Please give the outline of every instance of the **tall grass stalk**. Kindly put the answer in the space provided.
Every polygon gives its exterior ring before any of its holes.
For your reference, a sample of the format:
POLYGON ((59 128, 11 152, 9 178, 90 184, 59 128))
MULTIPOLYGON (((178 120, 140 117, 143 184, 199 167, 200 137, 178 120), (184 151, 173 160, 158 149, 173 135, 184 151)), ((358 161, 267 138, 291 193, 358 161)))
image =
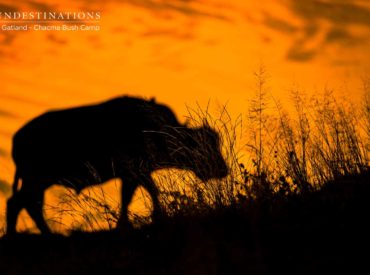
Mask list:
MULTIPOLYGON (((164 213, 168 216, 205 214, 213 210, 233 206, 241 206, 269 198, 287 198, 292 195, 315 191, 327 183, 345 176, 361 174, 369 171, 370 126, 370 106, 369 85, 365 86, 364 107, 360 110, 348 101, 336 100, 332 91, 327 90, 310 98, 298 89, 291 90, 292 107, 289 113, 276 98, 273 105, 266 85, 267 76, 263 67, 255 74, 257 86, 255 97, 250 103, 247 119, 247 132, 243 129, 242 116, 233 120, 225 107, 219 108, 216 114, 210 111, 210 104, 205 109, 198 105, 194 108, 188 107, 188 127, 207 125, 218 131, 221 137, 223 154, 230 170, 229 176, 221 180, 201 181, 188 171, 171 169, 157 172, 153 175, 160 192, 160 200, 164 213)), ((114 227, 118 217, 119 203, 111 201, 109 195, 99 192, 87 193, 80 197, 66 195, 63 201, 57 207, 62 215, 69 215, 85 222, 79 226, 84 229, 104 227, 110 229, 114 227), (91 215, 86 213, 86 204, 90 204, 89 209, 95 209, 91 215)), ((204 162, 205 158, 200 152, 216 150, 200 138, 202 149, 198 152, 189 149, 195 163, 204 162)), ((150 222, 150 218, 132 214, 135 224, 143 224, 150 222)), ((151 199, 144 195, 146 207, 151 208, 151 199)), ((215 169, 212 159, 208 158, 208 168, 215 169)))

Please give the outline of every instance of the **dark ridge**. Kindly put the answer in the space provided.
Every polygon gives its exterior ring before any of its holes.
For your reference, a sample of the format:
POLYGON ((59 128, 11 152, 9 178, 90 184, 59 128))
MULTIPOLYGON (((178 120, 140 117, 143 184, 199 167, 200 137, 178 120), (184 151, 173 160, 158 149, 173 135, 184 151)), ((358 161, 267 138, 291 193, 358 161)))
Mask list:
POLYGON ((70 236, 20 234, 0 239, 0 269, 3 274, 113 274, 117 273, 134 274, 321 274, 330 274, 346 272, 352 274, 367 274, 369 271, 367 250, 370 243, 368 218, 370 207, 368 196, 370 189, 370 174, 359 175, 343 177, 324 186, 321 190, 303 195, 296 195, 283 198, 269 198, 216 210, 203 215, 198 214, 163 218, 160 222, 122 233, 113 231, 91 233, 75 232, 70 236))

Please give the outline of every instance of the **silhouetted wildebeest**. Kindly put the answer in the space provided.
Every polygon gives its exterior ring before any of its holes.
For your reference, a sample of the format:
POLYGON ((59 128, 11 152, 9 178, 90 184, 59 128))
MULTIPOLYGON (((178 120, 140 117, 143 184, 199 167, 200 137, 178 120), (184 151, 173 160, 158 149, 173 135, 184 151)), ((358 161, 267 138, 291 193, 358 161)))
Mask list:
POLYGON ((122 182, 122 193, 121 214, 117 227, 124 227, 129 225, 127 209, 136 188, 141 185, 147 189, 153 201, 153 213, 154 217, 160 213, 160 206, 158 200, 158 190, 150 176, 153 171, 164 168, 178 168, 193 171, 197 177, 204 181, 214 178, 223 178, 229 172, 221 153, 219 135, 207 125, 197 128, 190 128, 180 123, 169 107, 157 103, 153 100, 147 100, 131 97, 120 97, 101 104, 48 112, 30 121, 14 135, 12 155, 16 166, 16 170, 13 188, 13 195, 7 202, 7 233, 16 233, 16 220, 21 209, 26 209, 42 233, 50 232, 43 216, 44 191, 54 183, 74 188, 78 192, 86 187, 105 182, 113 178, 120 178, 122 182))

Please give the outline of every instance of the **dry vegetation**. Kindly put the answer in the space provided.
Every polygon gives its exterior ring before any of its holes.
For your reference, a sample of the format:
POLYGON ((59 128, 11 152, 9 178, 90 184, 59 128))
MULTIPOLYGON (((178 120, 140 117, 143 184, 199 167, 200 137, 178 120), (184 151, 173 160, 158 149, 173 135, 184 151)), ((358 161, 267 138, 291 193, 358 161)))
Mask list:
MULTIPOLYGON (((30 273, 46 272, 71 273, 107 272, 151 273, 210 274, 266 274, 282 272, 297 274, 310 274, 319 272, 354 271, 367 267, 362 248, 369 244, 367 221, 370 209, 367 198, 370 187, 369 155, 370 143, 370 82, 365 83, 363 106, 354 106, 348 100, 337 100, 329 89, 311 98, 294 88, 290 94, 294 105, 288 113, 276 99, 270 97, 266 85, 266 73, 262 67, 256 74, 257 87, 254 98, 250 103, 247 117, 232 119, 225 108, 221 108, 216 116, 203 108, 189 109, 189 125, 208 124, 220 132, 223 143, 223 152, 231 172, 227 178, 204 183, 187 172, 176 170, 163 171, 154 175, 157 184, 161 191, 160 200, 164 208, 162 220, 154 224, 150 224, 150 217, 131 214, 135 229, 122 235, 112 231, 85 234, 81 230, 93 231, 105 222, 104 228, 113 229, 118 218, 118 204, 103 192, 82 194, 78 199, 71 193, 65 193, 57 210, 58 215, 77 216, 84 221, 74 228, 71 236, 65 237, 57 235, 49 237, 21 235, 13 239, 3 239, 0 244, 0 257, 8 260, 2 269, 9 273, 17 274, 26 270, 30 273), (41 252, 37 257, 30 256, 32 248, 38 246, 41 252), (20 264, 15 268, 15 258, 20 259, 20 264)), ((194 152, 194 162, 205 160, 194 152)), ((150 198, 143 201, 150 207, 150 198)), ((60 221, 56 215, 54 222, 60 221)))
MULTIPOLYGON (((318 192, 327 184, 352 177, 356 178, 369 174, 370 156, 370 86, 368 80, 364 85, 363 106, 355 106, 348 100, 336 98, 331 90, 327 90, 310 98, 304 93, 292 88, 291 97, 293 107, 286 111, 280 102, 269 95, 266 83, 266 73, 263 67, 256 74, 256 89, 254 98, 250 103, 246 117, 241 116, 233 120, 225 107, 219 109, 216 115, 209 111, 209 107, 188 108, 188 122, 191 127, 206 123, 218 131, 222 138, 224 155, 230 170, 229 176, 222 180, 215 180, 204 183, 186 171, 176 170, 162 171, 153 175, 161 192, 160 198, 166 217, 202 215, 227 208, 243 208, 256 202, 275 200, 288 201, 291 197, 304 196, 318 192)), ((74 209, 68 209, 69 215, 80 215, 86 223, 79 228, 92 230, 100 223, 106 223, 111 230, 118 218, 118 202, 115 202, 100 189, 93 194, 88 193, 77 198, 71 194, 64 193, 60 207, 62 209, 74 202, 74 209), (87 213, 84 209, 94 210, 93 214, 87 213)), ((136 227, 150 222, 150 217, 131 214, 136 227)), ((194 163, 204 161, 204 157, 192 151, 194 163)), ((150 208, 150 198, 144 196, 143 202, 150 208)), ((212 169, 212 159, 208 163, 212 169)), ((206 148, 209 144, 203 144, 206 148)))

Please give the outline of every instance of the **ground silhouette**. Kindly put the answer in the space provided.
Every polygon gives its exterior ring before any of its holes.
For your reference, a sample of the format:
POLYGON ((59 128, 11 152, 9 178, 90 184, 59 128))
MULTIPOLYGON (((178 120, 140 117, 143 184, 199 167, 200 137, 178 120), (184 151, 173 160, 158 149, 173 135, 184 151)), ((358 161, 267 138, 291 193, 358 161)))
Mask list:
POLYGON ((122 198, 120 218, 117 227, 124 228, 129 226, 127 209, 136 188, 140 185, 147 189, 152 199, 154 207, 153 216, 158 216, 161 211, 158 199, 158 190, 150 176, 154 170, 166 168, 178 168, 192 171, 199 178, 204 181, 214 178, 223 178, 229 172, 220 150, 220 141, 218 133, 206 125, 196 128, 190 128, 180 123, 171 109, 154 101, 124 96, 100 104, 48 112, 32 120, 15 133, 13 140, 12 155, 16 168, 12 197, 7 202, 7 234, 14 234, 16 230, 16 221, 21 208, 26 209, 42 233, 50 233, 49 228, 43 216, 44 191, 53 184, 59 184, 73 188, 78 192, 89 186, 103 183, 113 178, 120 178, 122 182, 122 198))
POLYGON ((161 221, 128 231, 124 234, 120 234, 115 231, 90 233, 74 232, 71 236, 19 234, 0 238, 0 269, 3 274, 174 274, 332 274, 336 273, 369 274, 368 255, 370 225, 368 221, 370 206, 368 202, 368 196, 370 189, 370 177, 369 173, 360 175, 348 176, 326 184, 321 190, 299 195, 269 197, 223 208, 215 209, 206 213, 193 213, 190 208, 186 214, 173 217, 162 217, 161 221))

